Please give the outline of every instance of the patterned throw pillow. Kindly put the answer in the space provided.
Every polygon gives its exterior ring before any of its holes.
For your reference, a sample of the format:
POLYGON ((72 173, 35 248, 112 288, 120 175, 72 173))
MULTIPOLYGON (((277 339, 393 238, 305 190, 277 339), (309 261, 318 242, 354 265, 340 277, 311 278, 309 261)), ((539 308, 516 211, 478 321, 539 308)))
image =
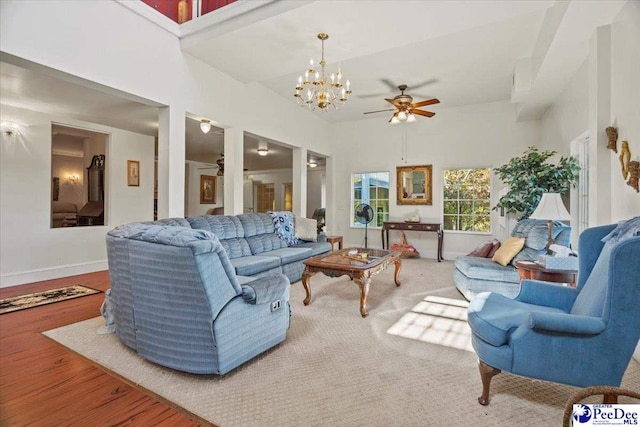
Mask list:
POLYGON ((277 212, 269 212, 273 219, 275 230, 276 235, 285 241, 289 245, 293 245, 302 243, 302 240, 295 237, 294 220, 294 216, 292 212, 286 211, 279 211, 277 212))

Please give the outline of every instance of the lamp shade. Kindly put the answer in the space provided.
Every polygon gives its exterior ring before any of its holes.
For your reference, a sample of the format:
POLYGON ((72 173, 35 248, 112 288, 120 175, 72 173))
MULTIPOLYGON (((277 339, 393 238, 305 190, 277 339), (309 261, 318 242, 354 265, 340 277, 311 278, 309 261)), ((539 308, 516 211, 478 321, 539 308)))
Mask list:
POLYGON ((533 219, 550 220, 561 220, 559 221, 571 220, 571 216, 566 209, 559 193, 544 193, 534 212, 529 217, 533 219))

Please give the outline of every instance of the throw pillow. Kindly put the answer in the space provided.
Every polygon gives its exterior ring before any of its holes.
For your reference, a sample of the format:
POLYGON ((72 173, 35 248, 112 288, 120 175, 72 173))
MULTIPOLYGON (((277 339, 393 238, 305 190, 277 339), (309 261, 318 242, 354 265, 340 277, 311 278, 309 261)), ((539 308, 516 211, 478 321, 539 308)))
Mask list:
POLYGON ((487 240, 482 243, 477 247, 470 253, 466 256, 469 256, 487 258, 489 253, 492 249, 493 245, 492 241, 487 240))
POLYGON ((295 237, 304 241, 317 241, 317 220, 313 219, 304 218, 304 217, 295 216, 294 223, 295 237))
POLYGON ((302 241, 294 236, 294 216, 292 212, 286 211, 281 211, 277 212, 268 212, 272 216, 276 235, 282 239, 289 245, 293 245, 301 243, 302 241))
POLYGON ((497 262, 501 265, 504 266, 508 265, 511 261, 520 251, 524 246, 525 238, 511 237, 505 241, 495 253, 492 258, 492 260, 497 262))
POLYGON ((492 243, 492 247, 489 253, 488 253, 486 257, 488 258, 492 258, 497 250, 500 248, 501 244, 501 243, 499 240, 495 239, 493 239, 492 243))

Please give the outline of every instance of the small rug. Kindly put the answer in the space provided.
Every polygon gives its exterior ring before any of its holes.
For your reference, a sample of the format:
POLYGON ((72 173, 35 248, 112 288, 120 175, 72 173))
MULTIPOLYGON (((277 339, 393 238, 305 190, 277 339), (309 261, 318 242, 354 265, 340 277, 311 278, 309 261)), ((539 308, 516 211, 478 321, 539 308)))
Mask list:
POLYGON ((100 293, 101 291, 79 285, 67 287, 13 297, 2 299, 0 301, 0 314, 2 314, 43 305, 84 296, 100 293))

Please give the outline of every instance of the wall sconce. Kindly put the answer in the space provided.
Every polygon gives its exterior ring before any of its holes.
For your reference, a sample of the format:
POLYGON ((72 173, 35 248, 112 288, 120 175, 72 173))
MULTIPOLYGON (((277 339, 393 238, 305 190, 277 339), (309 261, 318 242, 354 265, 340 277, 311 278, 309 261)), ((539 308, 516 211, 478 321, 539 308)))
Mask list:
POLYGON ((211 127, 211 123, 210 120, 204 119, 202 119, 200 124, 200 128, 203 133, 206 134, 210 131, 211 127))
POLYGON ((19 135, 22 133, 24 125, 16 122, 10 121, 2 121, 0 124, 0 130, 5 136, 19 135))
POLYGON ((67 179, 68 183, 75 185, 76 184, 79 182, 79 177, 76 175, 69 175, 67 179))

